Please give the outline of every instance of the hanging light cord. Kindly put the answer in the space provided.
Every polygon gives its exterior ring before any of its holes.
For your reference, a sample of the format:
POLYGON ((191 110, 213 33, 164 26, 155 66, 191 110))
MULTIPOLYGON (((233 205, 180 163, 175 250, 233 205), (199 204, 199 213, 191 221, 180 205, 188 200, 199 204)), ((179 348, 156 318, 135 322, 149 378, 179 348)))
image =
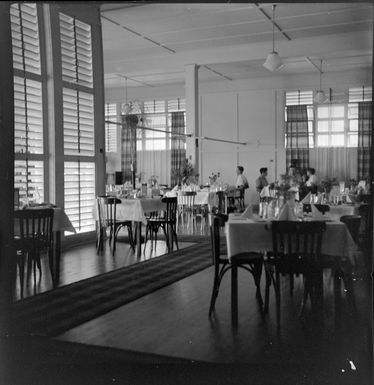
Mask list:
POLYGON ((127 91, 127 78, 125 75, 125 106, 127 103, 128 98, 127 91))
POLYGON ((321 92, 322 88, 322 73, 323 75, 322 68, 322 60, 321 58, 320 65, 320 85, 319 89, 321 92))

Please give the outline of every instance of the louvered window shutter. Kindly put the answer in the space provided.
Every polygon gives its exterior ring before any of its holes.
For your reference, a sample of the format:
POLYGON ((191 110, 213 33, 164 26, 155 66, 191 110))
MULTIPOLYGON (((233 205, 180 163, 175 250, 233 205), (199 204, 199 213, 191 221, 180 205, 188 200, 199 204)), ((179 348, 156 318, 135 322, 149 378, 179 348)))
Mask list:
MULTIPOLYGON (((117 125, 115 124, 105 122, 105 140, 106 152, 117 152, 117 125)), ((105 103, 105 121, 116 122, 118 121, 117 109, 117 105, 115 103, 109 104, 111 103, 105 103)))
POLYGON ((63 113, 64 151, 65 160, 64 165, 64 204, 65 210, 77 232, 82 233, 95 230, 95 224, 92 214, 92 210, 95 200, 95 136, 93 75, 91 26, 73 17, 60 13, 61 58, 63 89, 62 93, 63 99, 63 113))
POLYGON ((12 4, 10 8, 12 41, 14 75, 14 104, 15 164, 14 170, 15 176, 15 188, 19 188, 21 200, 27 198, 31 199, 44 200, 44 165, 43 156, 44 152, 43 125, 43 104, 39 32, 38 11, 37 4, 12 4))

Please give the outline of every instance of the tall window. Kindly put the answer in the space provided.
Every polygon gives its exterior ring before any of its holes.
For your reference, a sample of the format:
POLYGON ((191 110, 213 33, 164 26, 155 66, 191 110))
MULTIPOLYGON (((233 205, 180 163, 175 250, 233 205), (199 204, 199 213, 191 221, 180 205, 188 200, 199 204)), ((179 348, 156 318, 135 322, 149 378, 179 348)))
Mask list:
POLYGON ((63 122, 64 144, 64 204, 65 210, 77 232, 85 232, 94 230, 94 221, 92 215, 95 197, 95 148, 94 125, 94 97, 93 82, 91 26, 73 17, 60 12, 59 16, 61 41, 61 54, 63 89, 63 122))
POLYGON ((158 100, 146 101, 142 103, 142 113, 141 111, 142 124, 144 127, 151 128, 161 131, 138 130, 138 138, 137 149, 141 151, 143 150, 147 151, 158 150, 170 150, 171 115, 172 112, 185 112, 185 99, 177 99, 165 100, 158 100))
POLYGON ((20 189, 20 199, 37 199, 44 200, 45 194, 44 190, 45 148, 43 117, 43 77, 40 50, 39 19, 38 5, 31 4, 12 4, 10 8, 14 72, 14 96, 15 140, 15 188, 20 189))
MULTIPOLYGON (((290 106, 301 105, 305 105, 307 110, 308 132, 308 148, 314 148, 314 120, 313 97, 313 91, 302 91, 298 90, 296 91, 286 92, 286 98, 285 119, 286 123, 288 121, 287 112, 287 107, 290 106)), ((301 133, 299 138, 297 137, 298 133, 297 132, 293 133, 297 136, 292 138, 289 137, 289 133, 287 130, 285 137, 285 147, 288 148, 293 147, 292 141, 305 141, 304 135, 301 133)))
MULTIPOLYGON (((137 129, 137 170, 143 181, 147 181, 151 176, 156 176, 159 182, 163 184, 170 184, 171 180, 171 170, 172 114, 177 112, 184 113, 185 109, 185 99, 171 99, 169 100, 153 100, 140 103, 140 108, 139 115, 141 119, 139 125, 157 130, 157 131, 137 129)), ((185 131, 185 124, 180 129, 183 134, 185 131)), ((181 147, 185 148, 185 142, 181 141, 181 147)))
MULTIPOLYGON (((309 141, 309 147, 358 147, 358 102, 371 101, 372 97, 372 91, 371 87, 358 87, 349 89, 349 97, 348 102, 333 104, 329 103, 313 105, 313 91, 304 91, 286 92, 286 113, 285 118, 287 123, 287 106, 298 105, 302 104, 307 105, 309 141)), ((285 136, 286 144, 286 148, 288 147, 287 136, 287 132, 285 136)))
POLYGON ((109 122, 118 122, 117 104, 113 103, 106 103, 105 106, 105 146, 106 152, 117 152, 117 132, 118 128, 116 124, 108 123, 109 122))

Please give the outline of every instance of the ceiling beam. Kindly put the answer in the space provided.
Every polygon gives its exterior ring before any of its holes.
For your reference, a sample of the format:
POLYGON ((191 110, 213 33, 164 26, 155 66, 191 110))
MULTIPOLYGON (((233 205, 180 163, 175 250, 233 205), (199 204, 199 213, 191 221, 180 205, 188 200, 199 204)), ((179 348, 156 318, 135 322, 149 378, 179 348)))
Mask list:
MULTIPOLYGON (((105 67, 106 73, 116 73, 121 72, 129 74, 136 73, 175 70, 181 68, 188 63, 195 63, 199 65, 211 65, 217 63, 227 63, 260 60, 264 60, 268 53, 268 47, 261 43, 255 43, 251 44, 244 44, 233 46, 228 46, 217 48, 194 50, 175 54, 171 56, 164 54, 148 56, 143 59, 128 57, 120 61, 114 61, 106 60, 105 67), (117 69, 121 67, 124 69, 117 69)), ((361 54, 366 52, 371 53, 372 49, 370 32, 355 32, 325 36, 318 36, 302 39, 278 42, 277 48, 279 53, 282 58, 298 58, 313 57, 338 56, 342 53, 361 51, 361 54)))
POLYGON ((213 73, 217 74, 219 76, 224 78, 224 79, 232 81, 233 79, 215 70, 211 68, 207 65, 203 65, 202 67, 213 73))
POLYGON ((118 27, 123 29, 145 40, 150 42, 150 43, 166 50, 173 53, 176 53, 176 51, 150 38, 149 37, 142 34, 119 23, 105 16, 101 15, 101 18, 117 26, 118 27))
POLYGON ((291 40, 290 36, 284 32, 280 26, 272 19, 272 17, 265 12, 258 3, 254 3, 254 4, 257 8, 266 18, 267 19, 271 22, 278 31, 289 41, 291 40))
POLYGON ((318 72, 322 74, 322 69, 316 64, 307 56, 305 58, 307 62, 308 62, 314 66, 317 70, 318 72))

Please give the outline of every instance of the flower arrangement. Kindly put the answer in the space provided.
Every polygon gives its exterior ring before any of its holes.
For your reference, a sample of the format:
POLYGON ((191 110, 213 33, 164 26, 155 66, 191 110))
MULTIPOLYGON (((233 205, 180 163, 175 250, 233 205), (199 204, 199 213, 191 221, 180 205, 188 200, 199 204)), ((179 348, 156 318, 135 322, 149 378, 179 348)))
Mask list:
POLYGON ((217 183, 218 178, 220 178, 220 172, 214 173, 213 171, 210 177, 209 175, 210 186, 211 185, 213 185, 217 183))
POLYGON ((158 176, 153 175, 148 179, 148 183, 151 187, 155 187, 158 186, 158 176))
POLYGON ((172 169, 171 173, 173 178, 175 178, 178 180, 178 184, 182 183, 183 184, 197 183, 199 175, 200 174, 196 173, 194 167, 190 161, 186 158, 183 162, 181 167, 178 169, 172 169))

